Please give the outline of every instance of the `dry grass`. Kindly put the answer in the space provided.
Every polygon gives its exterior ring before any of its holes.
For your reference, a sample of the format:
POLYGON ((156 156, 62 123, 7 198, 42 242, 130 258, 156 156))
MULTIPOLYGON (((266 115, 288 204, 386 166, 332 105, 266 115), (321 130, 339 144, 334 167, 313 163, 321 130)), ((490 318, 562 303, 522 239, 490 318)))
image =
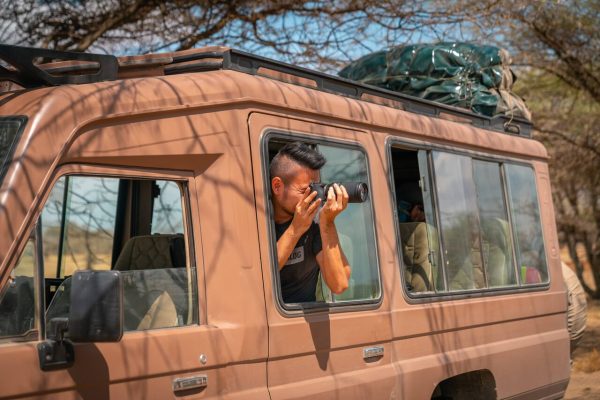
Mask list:
MULTIPOLYGON (((79 253, 75 254, 70 254, 65 257, 63 261, 62 272, 62 276, 69 276, 73 274, 75 270, 88 268, 88 255, 84 253, 79 253)), ((23 254, 14 272, 16 276, 28 276, 32 277, 35 263, 34 258, 33 248, 28 245, 23 254)), ((58 259, 57 255, 44 256, 45 271, 44 272, 46 278, 52 278, 56 277, 56 267, 58 259)), ((110 269, 110 264, 111 254, 99 254, 91 264, 91 269, 98 270, 106 270, 110 269)))
POLYGON ((596 348, 591 351, 579 356, 573 363, 573 368, 575 371, 579 371, 587 373, 595 372, 596 371, 600 371, 600 353, 596 348))
POLYGON ((587 323, 586 331, 573 356, 573 370, 588 373, 600 371, 600 301, 594 300, 588 301, 587 323))

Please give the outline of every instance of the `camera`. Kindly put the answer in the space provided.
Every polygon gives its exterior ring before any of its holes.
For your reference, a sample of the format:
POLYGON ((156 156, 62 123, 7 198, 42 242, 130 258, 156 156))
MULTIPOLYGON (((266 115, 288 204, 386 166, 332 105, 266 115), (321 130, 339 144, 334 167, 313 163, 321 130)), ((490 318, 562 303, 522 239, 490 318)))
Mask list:
MULTIPOLYGON (((366 183, 360 182, 339 182, 338 185, 344 186, 348 194, 349 198, 348 203, 361 203, 366 201, 368 196, 368 187, 366 183)), ((324 204, 327 200, 327 194, 330 187, 333 187, 333 183, 326 184, 322 183, 311 183, 310 185, 311 193, 316 190, 317 194, 315 200, 320 198, 324 204)))

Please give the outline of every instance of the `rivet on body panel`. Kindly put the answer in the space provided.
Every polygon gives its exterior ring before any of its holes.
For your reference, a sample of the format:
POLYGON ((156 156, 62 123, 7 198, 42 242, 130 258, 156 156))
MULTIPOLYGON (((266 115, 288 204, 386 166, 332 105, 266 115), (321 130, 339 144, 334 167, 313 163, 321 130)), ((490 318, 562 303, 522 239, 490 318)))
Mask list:
POLYGON ((204 365, 207 363, 207 356, 205 354, 201 354, 199 357, 199 360, 203 366, 204 365))

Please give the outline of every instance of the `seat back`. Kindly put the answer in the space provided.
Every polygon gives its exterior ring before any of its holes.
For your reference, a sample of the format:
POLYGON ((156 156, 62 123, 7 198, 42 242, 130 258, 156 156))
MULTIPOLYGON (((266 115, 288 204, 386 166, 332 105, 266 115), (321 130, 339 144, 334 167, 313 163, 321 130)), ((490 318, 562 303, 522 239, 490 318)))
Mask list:
POLYGON ((427 227, 425 222, 407 222, 399 224, 400 235, 402 246, 403 260, 406 268, 405 273, 405 281, 411 291, 416 292, 423 292, 432 290, 432 267, 429 258, 430 247, 427 235, 427 227))
POLYGON ((172 268, 185 267, 186 262, 184 238, 182 234, 155 234, 153 235, 136 236, 129 239, 123 248, 115 264, 114 269, 122 271, 129 270, 153 269, 158 268, 172 268))
POLYGON ((494 287, 503 286, 513 282, 514 270, 512 260, 512 251, 510 241, 510 236, 508 222, 499 218, 490 218, 482 221, 483 244, 482 249, 485 262, 488 281, 489 286, 494 287))
POLYGON ((125 245, 115 264, 114 268, 123 272, 125 315, 124 324, 126 330, 135 330, 152 328, 176 326, 184 324, 188 317, 187 273, 186 269, 185 242, 182 234, 156 234, 132 237, 125 245))

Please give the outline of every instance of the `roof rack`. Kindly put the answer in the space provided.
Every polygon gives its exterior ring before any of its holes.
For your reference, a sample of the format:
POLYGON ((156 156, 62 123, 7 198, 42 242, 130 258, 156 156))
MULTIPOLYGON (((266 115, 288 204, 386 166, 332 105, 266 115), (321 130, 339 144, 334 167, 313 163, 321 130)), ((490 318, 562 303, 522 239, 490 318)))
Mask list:
POLYGON ((156 75, 166 75, 222 69, 269 77, 335 94, 386 105, 411 112, 469 124, 481 128, 531 138, 532 123, 523 118, 501 115, 489 117, 478 114, 466 109, 451 106, 364 84, 358 82, 236 50, 223 47, 213 47, 161 54, 117 58, 113 56, 84 53, 66 52, 0 44, 0 59, 9 63, 15 70, 10 70, 0 65, 0 81, 12 81, 26 88, 32 88, 40 86, 89 83, 113 80, 126 77, 156 75), (56 63, 35 64, 34 61, 38 58, 68 61, 56 63))
MULTIPOLYGON (((119 65, 116 57, 109 55, 59 51, 53 50, 0 44, 0 58, 14 68, 14 71, 0 65, 0 79, 14 82, 25 88, 30 88, 48 85, 53 86, 67 84, 80 84, 117 79, 117 74, 119 65), (98 72, 73 75, 55 75, 48 72, 35 62, 40 59, 45 60, 58 60, 81 61, 87 62, 87 69, 96 69, 98 72)), ((82 68, 79 63, 76 68, 82 68)))

